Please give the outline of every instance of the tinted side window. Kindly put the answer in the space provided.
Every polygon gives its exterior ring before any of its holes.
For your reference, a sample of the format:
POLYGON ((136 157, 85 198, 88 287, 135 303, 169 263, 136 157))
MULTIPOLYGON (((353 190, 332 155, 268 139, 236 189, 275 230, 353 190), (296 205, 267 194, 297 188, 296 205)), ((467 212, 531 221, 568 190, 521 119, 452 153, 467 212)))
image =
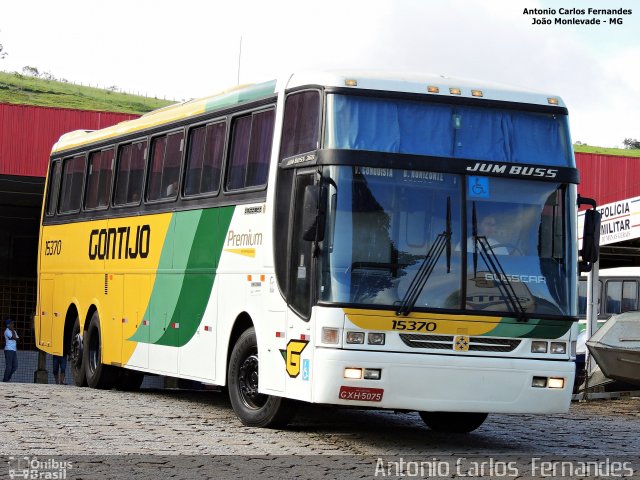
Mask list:
POLYGON ((308 91, 289 95, 286 100, 283 127, 280 159, 285 158, 318 149, 318 143, 320 119, 320 95, 318 91, 308 91))
POLYGON ((89 167, 87 185, 85 196, 85 209, 93 209, 104 208, 108 207, 110 194, 113 171, 114 149, 111 148, 103 151, 92 152, 89 157, 89 167))
POLYGON ((59 212, 66 213, 77 212, 80 208, 82 197, 82 188, 84 179, 85 165, 85 155, 81 155, 64 159, 62 169, 62 186, 61 190, 59 212))
POLYGON ((622 281, 611 281, 611 280, 606 283, 606 313, 613 313, 611 314, 621 313, 622 287, 622 281))
POLYGON ((121 146, 118 151, 118 159, 117 176, 115 194, 115 205, 135 204, 139 204, 141 196, 144 170, 144 163, 146 151, 146 140, 121 146))
POLYGON ((235 190, 266 185, 272 144, 275 114, 274 110, 257 112, 235 119, 232 125, 231 140, 231 149, 226 186, 228 190, 235 190))
POLYGON ((622 308, 622 312, 638 310, 637 282, 635 281, 624 281, 623 284, 622 308))
POLYGON ((185 195, 194 195, 217 192, 219 189, 226 132, 226 122, 220 122, 203 126, 197 127, 190 130, 188 143, 189 147, 187 158, 187 166, 185 186, 185 195))
POLYGON ((48 186, 47 199, 46 216, 54 216, 56 209, 56 202, 57 194, 60 182, 61 165, 61 161, 56 161, 52 166, 48 186))
POLYGON ((147 200, 175 199, 178 193, 178 183, 182 149, 183 149, 184 132, 181 131, 153 139, 151 149, 151 163, 149 175, 149 182, 147 196, 147 200))

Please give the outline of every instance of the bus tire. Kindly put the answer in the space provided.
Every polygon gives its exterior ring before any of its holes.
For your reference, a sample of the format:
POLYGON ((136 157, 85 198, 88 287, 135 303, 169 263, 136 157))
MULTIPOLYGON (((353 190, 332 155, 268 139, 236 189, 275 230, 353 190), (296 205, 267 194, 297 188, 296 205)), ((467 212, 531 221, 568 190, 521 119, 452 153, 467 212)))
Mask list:
POLYGON ((228 388, 230 400, 235 413, 244 425, 254 427, 266 427, 271 428, 284 427, 295 413, 293 402, 281 397, 258 393, 258 351, 255 330, 252 326, 241 334, 233 348, 228 367, 228 388))
POLYGON ((114 383, 116 389, 124 391, 137 391, 139 390, 144 379, 144 373, 137 371, 125 369, 119 369, 117 376, 114 383))
POLYGON ((80 320, 78 316, 76 316, 72 331, 70 342, 68 349, 69 355, 69 362, 73 378, 74 384, 79 387, 86 387, 87 385, 86 377, 83 360, 83 353, 84 333, 80 328, 80 320))
POLYGON ((485 413, 465 412, 419 412, 420 417, 429 428, 437 432, 460 433, 468 433, 480 427, 489 415, 485 413))
POLYGON ((114 371, 112 366, 105 365, 101 361, 102 357, 101 353, 101 342, 102 342, 99 317, 96 310, 93 314, 86 332, 83 353, 83 362, 86 375, 87 385, 92 388, 109 389, 113 387, 114 377, 114 371))

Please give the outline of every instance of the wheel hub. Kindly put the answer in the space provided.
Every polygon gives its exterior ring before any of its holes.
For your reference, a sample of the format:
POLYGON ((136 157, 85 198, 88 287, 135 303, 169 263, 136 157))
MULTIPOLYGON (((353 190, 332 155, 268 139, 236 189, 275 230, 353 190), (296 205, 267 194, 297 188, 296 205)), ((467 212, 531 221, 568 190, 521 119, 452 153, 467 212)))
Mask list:
POLYGON ((82 337, 79 333, 72 337, 70 352, 70 358, 73 363, 77 365, 81 363, 82 358, 83 342, 82 337))
POLYGON ((259 375, 259 363, 257 355, 251 355, 245 359, 240 368, 238 376, 238 380, 241 397, 246 405, 252 408, 260 408, 266 401, 267 397, 265 395, 258 393, 259 375))

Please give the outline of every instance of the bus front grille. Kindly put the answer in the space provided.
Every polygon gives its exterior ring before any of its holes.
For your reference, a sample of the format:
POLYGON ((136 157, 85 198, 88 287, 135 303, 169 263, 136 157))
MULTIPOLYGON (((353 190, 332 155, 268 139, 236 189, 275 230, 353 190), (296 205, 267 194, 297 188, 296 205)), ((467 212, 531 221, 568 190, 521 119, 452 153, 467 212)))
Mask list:
MULTIPOLYGON (((399 334, 401 340, 408 346, 412 348, 448 350, 454 350, 454 345, 455 337, 448 335, 432 335, 410 334, 399 334)), ((522 340, 516 339, 477 337, 472 337, 469 337, 469 351, 482 352, 510 352, 516 349, 522 340)))

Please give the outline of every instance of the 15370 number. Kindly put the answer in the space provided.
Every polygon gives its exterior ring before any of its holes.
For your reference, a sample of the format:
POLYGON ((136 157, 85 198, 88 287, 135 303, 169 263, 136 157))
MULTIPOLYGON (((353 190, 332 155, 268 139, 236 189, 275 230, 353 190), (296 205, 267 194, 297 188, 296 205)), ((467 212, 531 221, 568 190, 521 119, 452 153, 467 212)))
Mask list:
POLYGON ((426 331, 431 332, 436 330, 437 326, 436 322, 430 322, 407 320, 392 320, 392 326, 393 330, 420 331, 426 331))
POLYGON ((61 255, 62 241, 60 240, 53 240, 49 241, 45 241, 45 256, 57 255, 61 255))

